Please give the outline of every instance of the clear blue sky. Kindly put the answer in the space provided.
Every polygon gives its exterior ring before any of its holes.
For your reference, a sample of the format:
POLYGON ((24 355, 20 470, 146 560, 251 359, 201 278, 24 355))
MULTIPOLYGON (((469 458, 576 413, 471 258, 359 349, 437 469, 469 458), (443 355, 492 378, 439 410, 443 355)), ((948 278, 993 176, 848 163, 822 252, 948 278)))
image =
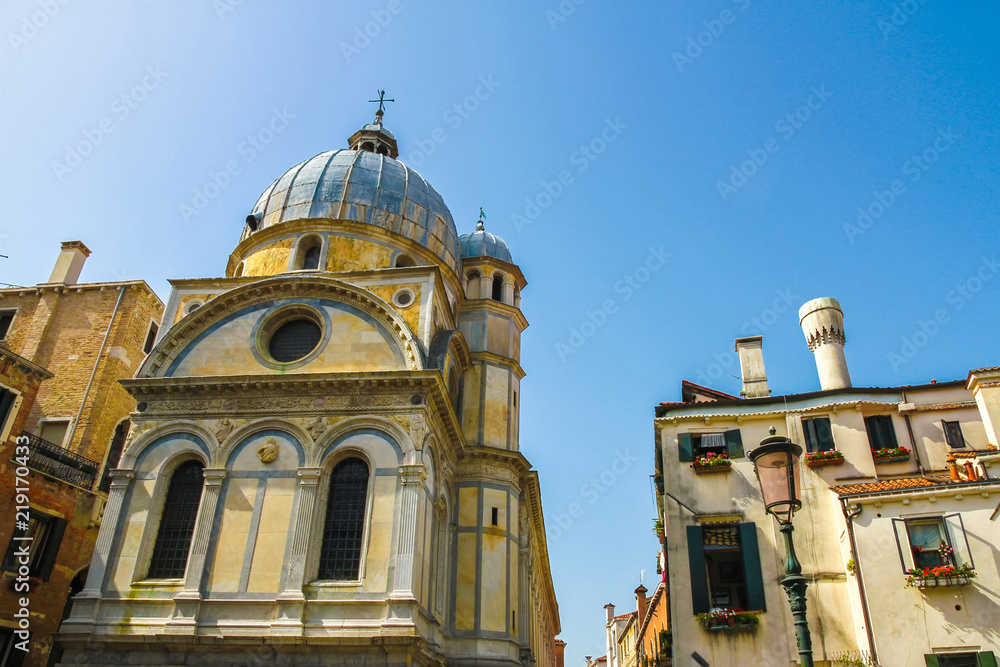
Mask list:
POLYGON ((396 99, 385 116, 403 154, 442 194, 463 232, 472 230, 480 205, 487 211, 487 228, 506 239, 530 283, 522 305, 531 324, 523 343, 522 449, 540 472, 569 665, 603 652, 603 605, 611 601, 628 611, 640 569, 655 582, 654 506, 650 489, 653 404, 679 399, 681 379, 702 380, 723 391, 739 392, 731 353, 736 336, 762 332, 769 384, 776 394, 816 390, 819 383, 795 315, 801 303, 821 295, 839 298, 845 310, 848 361, 855 384, 880 386, 964 378, 970 368, 1000 364, 998 246, 1000 11, 995 2, 848 2, 787 6, 758 0, 618 3, 572 0, 534 2, 277 2, 226 0, 178 3, 49 1, 8 0, 0 5, 0 202, 0 281, 24 285, 47 280, 61 240, 82 239, 93 250, 83 280, 145 279, 165 298, 168 278, 219 276, 260 191, 290 166, 321 151, 345 147, 347 137, 373 115, 368 101, 379 87, 396 99), (588 481, 610 471, 619 453, 624 457, 611 484, 596 494, 588 481), (556 518, 578 502, 583 514, 562 530, 556 518))

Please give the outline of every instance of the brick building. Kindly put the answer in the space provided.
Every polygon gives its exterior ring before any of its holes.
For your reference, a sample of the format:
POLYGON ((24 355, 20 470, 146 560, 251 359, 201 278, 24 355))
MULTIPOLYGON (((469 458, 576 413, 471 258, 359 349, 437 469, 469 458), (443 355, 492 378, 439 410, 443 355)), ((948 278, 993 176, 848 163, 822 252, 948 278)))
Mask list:
POLYGON ((164 304, 143 281, 82 284, 76 283, 90 250, 79 241, 64 243, 49 281, 35 286, 0 290, 0 503, 6 519, 0 522, 0 548, 4 549, 0 590, 0 665, 42 666, 48 663, 53 644, 52 636, 67 609, 68 594, 79 589, 92 554, 109 482, 108 472, 116 464, 129 429, 129 417, 136 403, 117 381, 132 376, 155 339, 164 304), (19 621, 31 631, 28 654, 17 649, 19 621), (26 599, 27 619, 19 618, 22 597, 26 599), (15 531, 15 519, 29 526, 15 531), (15 517, 16 504, 25 515, 15 517))

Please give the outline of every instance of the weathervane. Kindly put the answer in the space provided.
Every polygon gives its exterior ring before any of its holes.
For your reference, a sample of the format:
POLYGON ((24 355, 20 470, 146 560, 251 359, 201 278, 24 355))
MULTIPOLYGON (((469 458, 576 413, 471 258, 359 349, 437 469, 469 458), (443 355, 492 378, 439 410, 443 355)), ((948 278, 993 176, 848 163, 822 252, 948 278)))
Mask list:
POLYGON ((376 123, 381 124, 381 120, 384 114, 385 106, 385 102, 394 102, 394 99, 388 99, 384 98, 386 91, 384 90, 377 90, 379 97, 377 100, 369 100, 369 103, 378 103, 379 107, 376 113, 376 123))
POLYGON ((486 216, 485 211, 484 213, 483 207, 480 207, 479 212, 479 219, 476 227, 477 231, 484 231, 484 220, 486 216))

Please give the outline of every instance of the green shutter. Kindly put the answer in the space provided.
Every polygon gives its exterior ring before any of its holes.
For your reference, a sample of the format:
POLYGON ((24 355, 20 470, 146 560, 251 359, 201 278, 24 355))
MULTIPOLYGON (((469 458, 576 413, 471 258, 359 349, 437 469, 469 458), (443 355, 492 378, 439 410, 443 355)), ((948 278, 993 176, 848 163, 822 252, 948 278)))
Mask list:
POLYGON ((939 663, 938 656, 934 654, 925 654, 925 663, 927 667, 939 667, 939 663))
POLYGON ((708 612, 710 608, 706 564, 704 550, 704 539, 702 526, 687 526, 687 533, 688 549, 690 572, 690 580, 692 591, 693 610, 695 614, 708 612))
POLYGON ((977 667, 997 667, 997 662, 994 653, 991 651, 977 653, 977 667))
POLYGON ((811 452, 818 451, 819 446, 816 431, 815 419, 802 419, 802 424, 806 446, 806 451, 811 452))
POLYGON ((819 451, 829 451, 835 449, 835 445, 832 434, 831 419, 824 417, 814 419, 818 447, 819 451))
POLYGON ((740 523, 739 531, 745 578, 747 590, 747 597, 748 611, 766 611, 764 590, 756 529, 756 523, 740 523))
POLYGON ((689 462, 694 461, 692 435, 689 433, 678 434, 678 444, 679 460, 682 462, 689 462))
POLYGON ((731 458, 741 458, 745 457, 740 430, 736 429, 725 432, 725 437, 728 453, 731 458))
POLYGON ((46 539, 45 550, 40 559, 38 567, 38 572, 37 576, 43 581, 48 581, 50 575, 54 566, 64 533, 67 524, 66 520, 57 518, 52 520, 52 524, 50 529, 50 533, 46 539))

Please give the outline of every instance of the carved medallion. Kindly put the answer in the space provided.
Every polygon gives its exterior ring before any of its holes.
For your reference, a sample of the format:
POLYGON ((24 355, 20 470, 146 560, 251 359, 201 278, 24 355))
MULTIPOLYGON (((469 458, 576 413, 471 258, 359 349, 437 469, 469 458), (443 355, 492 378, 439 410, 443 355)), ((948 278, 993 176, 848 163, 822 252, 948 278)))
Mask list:
POLYGON ((270 437, 257 449, 257 455, 261 462, 266 464, 274 461, 278 458, 279 452, 279 447, 274 438, 270 437))

